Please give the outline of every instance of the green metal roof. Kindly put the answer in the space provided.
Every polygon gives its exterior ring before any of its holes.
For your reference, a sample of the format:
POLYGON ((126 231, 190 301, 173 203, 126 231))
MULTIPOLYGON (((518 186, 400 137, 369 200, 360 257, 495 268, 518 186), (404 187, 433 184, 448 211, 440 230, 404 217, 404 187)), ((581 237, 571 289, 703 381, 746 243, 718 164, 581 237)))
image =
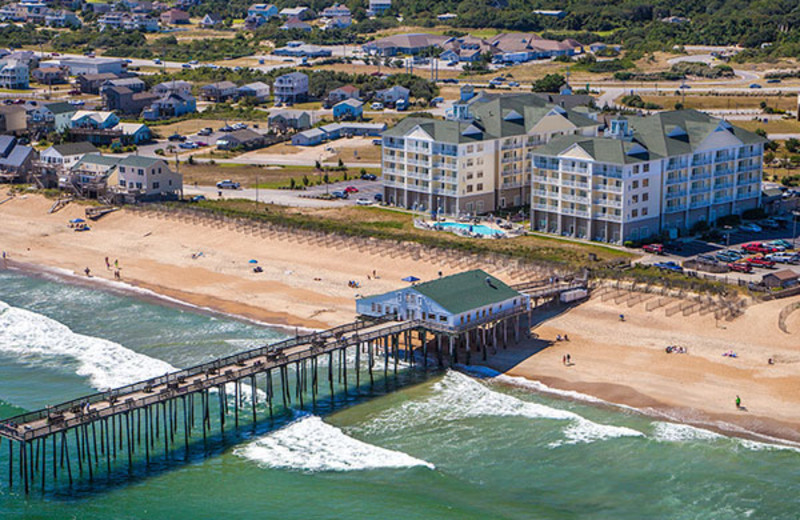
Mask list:
POLYGON ((756 134, 735 126, 725 121, 695 110, 681 110, 658 113, 646 116, 629 116, 619 119, 626 119, 633 134, 631 139, 615 139, 608 137, 565 136, 554 140, 536 150, 534 155, 551 156, 559 155, 573 145, 577 144, 598 162, 617 164, 627 164, 691 154, 714 132, 728 132, 740 140, 744 145, 763 143, 764 139, 756 134), (637 149, 640 153, 632 154, 637 149))
POLYGON ((73 113, 77 111, 75 107, 65 102, 54 102, 44 106, 54 114, 73 113))
POLYGON ((122 159, 119 164, 123 166, 128 166, 140 168, 146 168, 150 167, 155 163, 159 162, 164 160, 158 158, 141 156, 137 155, 130 155, 122 159))
POLYGON ((521 296, 519 292, 482 270, 477 269, 441 278, 416 285, 413 289, 434 301, 452 314, 460 314, 478 308, 521 296))
POLYGON ((545 117, 552 113, 560 115, 579 128, 598 126, 598 122, 574 110, 566 109, 548 102, 535 94, 512 94, 499 96, 482 94, 469 101, 469 109, 474 118, 470 121, 459 121, 412 117, 405 118, 392 128, 386 131, 382 135, 396 137, 403 137, 418 126, 438 142, 455 144, 476 142, 520 135, 526 135, 545 117), (480 129, 478 133, 463 134, 465 130, 473 125, 480 129))
POLYGON ((72 167, 72 169, 80 169, 81 166, 85 164, 96 164, 109 167, 113 167, 117 165, 120 161, 120 157, 109 156, 105 156, 97 154, 89 154, 84 156, 81 160, 72 167))

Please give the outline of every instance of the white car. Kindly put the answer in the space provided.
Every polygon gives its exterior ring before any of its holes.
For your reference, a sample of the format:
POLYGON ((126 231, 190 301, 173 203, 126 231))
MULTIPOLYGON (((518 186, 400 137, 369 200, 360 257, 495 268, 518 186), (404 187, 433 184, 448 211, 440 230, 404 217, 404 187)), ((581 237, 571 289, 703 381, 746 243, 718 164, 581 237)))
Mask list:
POLYGON ((372 205, 373 201, 370 200, 362 197, 363 198, 359 198, 356 202, 357 205, 366 206, 372 205))
POLYGON ((797 253, 778 252, 766 255, 765 258, 769 260, 773 261, 777 263, 792 264, 798 263, 800 260, 800 255, 797 253))
POLYGON ((756 224, 754 223, 746 223, 739 226, 739 229, 743 231, 754 232, 758 233, 762 232, 762 228, 756 224))

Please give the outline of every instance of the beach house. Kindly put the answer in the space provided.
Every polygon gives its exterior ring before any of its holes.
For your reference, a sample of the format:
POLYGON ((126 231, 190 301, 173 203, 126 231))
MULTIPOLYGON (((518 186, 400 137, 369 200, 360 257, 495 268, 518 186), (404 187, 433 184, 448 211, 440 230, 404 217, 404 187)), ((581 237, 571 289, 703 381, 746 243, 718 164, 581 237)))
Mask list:
POLYGON ((172 171, 163 159, 133 155, 120 159, 117 165, 116 172, 112 173, 109 179, 109 189, 119 198, 135 201, 175 199, 182 192, 183 186, 181 174, 172 171))
POLYGON ((57 145, 52 145, 40 153, 39 162, 48 167, 53 168, 59 171, 65 171, 70 169, 88 154, 98 154, 99 150, 92 144, 88 142, 77 142, 73 143, 65 143, 57 145))
POLYGON ((248 17, 258 17, 263 20, 267 20, 273 17, 279 16, 278 9, 275 5, 271 4, 254 4, 249 7, 247 13, 248 17))
POLYGON ((449 331, 456 331, 485 323, 489 323, 510 315, 527 311, 530 306, 530 298, 482 270, 477 269, 440 278, 382 294, 360 298, 356 303, 357 314, 374 318, 391 316, 401 320, 419 320, 442 328, 449 331))
POLYGON ((200 95, 202 99, 215 102, 221 102, 236 97, 237 93, 237 85, 230 81, 222 81, 200 87, 200 95))
POLYGON ((367 16, 379 16, 383 15, 386 11, 390 9, 392 4, 391 0, 369 0, 368 5, 367 16))
POLYGON ((237 89, 237 95, 241 98, 250 98, 260 103, 268 100, 270 95, 270 89, 268 84, 261 82, 254 82, 242 86, 237 89))
POLYGON ((356 99, 347 99, 334 105, 333 110, 333 115, 336 120, 352 120, 361 118, 363 113, 363 102, 356 99))
POLYGON ((31 146, 21 145, 16 137, 8 135, 0 135, 0 179, 12 182, 26 180, 32 169, 33 163, 36 156, 36 152, 31 146))
POLYGON ((29 88, 29 69, 27 65, 19 61, 13 59, 0 62, 0 88, 15 90, 24 90, 29 88))
POLYGON ((375 99, 387 105, 393 105, 401 100, 408 104, 410 96, 410 91, 408 88, 398 85, 393 86, 385 89, 379 90, 375 92, 375 99))
POLYGON ((280 76, 275 79, 273 86, 273 92, 276 103, 294 103, 306 100, 308 96, 309 77, 305 74, 300 72, 292 72, 280 76))
POLYGON ((275 130, 280 132, 284 132, 290 129, 297 130, 303 130, 311 127, 312 121, 311 113, 307 111, 295 110, 284 110, 271 111, 268 120, 268 126, 270 130, 275 130))

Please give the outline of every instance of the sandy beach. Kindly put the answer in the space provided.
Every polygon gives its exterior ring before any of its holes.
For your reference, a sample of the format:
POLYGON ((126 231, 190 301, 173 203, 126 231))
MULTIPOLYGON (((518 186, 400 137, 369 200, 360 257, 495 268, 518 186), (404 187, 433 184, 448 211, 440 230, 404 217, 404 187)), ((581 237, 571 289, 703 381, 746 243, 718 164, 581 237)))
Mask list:
POLYGON ((690 423, 731 434, 753 433, 800 442, 800 379, 800 312, 791 315, 787 323, 788 334, 778 328, 778 316, 781 309, 798 298, 755 304, 733 321, 715 320, 714 314, 667 317, 663 309, 648 312, 642 304, 634 307, 594 298, 565 312, 549 311, 554 314, 532 330, 539 337, 518 347, 500 352, 489 361, 490 365, 511 375, 538 381, 557 389, 576 391, 677 421, 690 423), (665 353, 668 345, 685 347, 687 354, 665 353), (563 356, 571 356, 572 366, 564 366, 563 356), (736 395, 742 398, 742 409, 735 408, 736 395), (557 336, 566 334, 570 341, 556 341, 557 336), (731 349, 737 358, 722 356, 731 349), (620 321, 619 314, 625 314, 625 322, 620 321))
MULTIPOLYGON (((789 335, 778 328, 779 310, 799 298, 756 304, 734 321, 716 321, 713 314, 666 317, 663 309, 648 312, 643 305, 629 306, 594 298, 565 312, 546 309, 536 312, 541 323, 533 331, 538 338, 491 356, 487 364, 512 376, 538 381, 554 388, 579 392, 674 420, 745 435, 749 432, 800 442, 800 378, 800 310, 787 320, 789 335), (667 345, 685 346, 688 354, 666 354, 667 345), (565 367, 561 359, 569 352, 574 364, 565 367), (743 409, 735 408, 735 396, 741 396, 743 409), (736 359, 721 355, 730 350, 738 353, 736 359), (568 335, 569 341, 555 342, 558 335, 568 335)), ((83 216, 84 207, 73 203, 54 215, 46 213, 53 201, 31 194, 0 205, 0 249, 8 252, 13 263, 39 266, 71 273, 87 284, 114 279, 113 261, 119 259, 123 283, 201 307, 273 324, 295 327, 324 328, 353 320, 356 295, 373 294, 402 287, 404 276, 413 275, 425 280, 454 272, 448 265, 349 249, 346 244, 327 247, 295 240, 256 237, 227 228, 201 225, 126 211, 115 212, 94 223, 90 232, 77 233, 68 227, 68 220, 83 216), (257 260, 264 272, 254 274, 250 259, 257 260), (359 289, 347 286, 350 279, 360 283, 359 289), (90 267, 93 278, 85 278, 84 268, 90 267), (107 270, 104 258, 109 257, 113 267, 107 270)))
POLYGON ((92 277, 114 280, 114 261, 118 259, 123 282, 199 306, 274 324, 312 328, 325 328, 353 320, 356 296, 384 292, 407 285, 401 278, 412 275, 425 280, 454 272, 448 266, 348 249, 346 242, 326 249, 313 244, 267 237, 257 237, 229 229, 187 223, 123 210, 89 223, 91 232, 76 232, 68 226, 69 219, 84 218, 84 206, 72 204, 54 214, 48 214, 52 201, 32 194, 16 198, 0 206, 0 220, 3 224, 0 248, 8 253, 12 262, 61 269, 85 278, 84 269, 90 267, 92 277), (252 272, 255 264, 264 270, 260 273, 252 272), (359 284, 358 288, 348 287, 351 280, 359 284), (105 257, 111 261, 111 269, 106 268, 105 257))

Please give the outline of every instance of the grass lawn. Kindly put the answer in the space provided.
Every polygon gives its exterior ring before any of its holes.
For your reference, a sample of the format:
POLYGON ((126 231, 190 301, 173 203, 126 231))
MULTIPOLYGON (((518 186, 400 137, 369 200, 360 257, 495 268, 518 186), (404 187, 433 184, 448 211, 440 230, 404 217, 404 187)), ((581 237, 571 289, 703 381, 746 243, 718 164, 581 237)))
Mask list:
POLYGON ((754 131, 760 128, 765 130, 768 133, 800 133, 800 122, 792 119, 782 119, 780 120, 771 120, 766 123, 754 120, 744 121, 734 121, 733 124, 747 130, 754 131))
MULTIPOLYGON (((220 119, 189 119, 163 125, 158 125, 151 127, 153 131, 157 131, 161 135, 166 137, 177 132, 184 135, 193 134, 206 127, 210 127, 216 130, 231 122, 220 119)), ((256 122, 252 121, 241 121, 251 126, 264 124, 263 121, 256 122)))
POLYGON ((459 249, 466 254, 477 253, 502 253, 531 261, 576 268, 593 264, 589 259, 589 253, 595 253, 601 262, 632 257, 629 253, 601 245, 575 243, 547 237, 526 236, 505 240, 482 240, 460 237, 454 234, 417 229, 413 226, 414 214, 375 207, 350 206, 343 208, 289 208, 280 206, 268 205, 254 213, 252 201, 242 200, 202 201, 197 207, 234 216, 246 216, 293 227, 340 233, 353 236, 366 236, 393 240, 418 242, 427 245, 459 249))
POLYGON ((289 108, 299 110, 320 110, 322 107, 322 103, 318 101, 313 101, 315 102, 298 103, 289 108))
POLYGON ((771 96, 763 95, 729 95, 723 96, 692 94, 681 96, 674 95, 674 91, 669 91, 665 91, 663 95, 641 95, 643 101, 655 103, 667 109, 672 109, 676 103, 683 102, 685 108, 702 109, 760 109, 760 102, 766 102, 769 107, 784 110, 795 110, 796 96, 792 95, 771 96))
MULTIPOLYGON (((202 185, 213 185, 220 180, 229 179, 239 183, 244 187, 251 188, 276 189, 289 187, 292 178, 298 186, 303 185, 303 177, 307 178, 310 184, 320 183, 325 173, 319 173, 311 166, 272 166, 264 167, 255 165, 220 163, 212 165, 208 164, 189 164, 182 162, 180 166, 180 170, 184 177, 185 185, 190 186, 195 184, 202 185)), ((328 173, 330 183, 344 179, 344 172, 332 171, 328 173)), ((360 168, 351 168, 346 172, 349 178, 360 175, 360 168)), ((374 169, 366 169, 370 173, 380 174, 374 169)))
POLYGON ((347 146, 347 139, 341 139, 330 143, 336 152, 332 157, 326 160, 326 162, 335 162, 340 159, 345 162, 354 162, 377 163, 381 162, 381 146, 359 146, 357 147, 347 146))

